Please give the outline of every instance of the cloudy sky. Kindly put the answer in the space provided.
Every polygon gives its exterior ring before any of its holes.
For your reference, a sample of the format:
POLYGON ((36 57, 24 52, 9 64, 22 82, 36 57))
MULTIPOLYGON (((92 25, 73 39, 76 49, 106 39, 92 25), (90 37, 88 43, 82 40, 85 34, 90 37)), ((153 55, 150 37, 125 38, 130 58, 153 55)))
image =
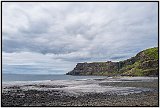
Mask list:
POLYGON ((81 2, 62 2, 64 3, 52 2, 37 3, 31 2, 29 3, 7 2, 3 2, 2 7, 2 37, 3 73, 10 73, 33 74, 63 74, 67 72, 72 70, 78 62, 110 61, 117 61, 124 60, 133 56, 140 51, 147 48, 157 46, 158 42, 158 3, 150 2, 134 2, 130 3, 124 2, 108 2, 104 3, 98 2, 81 2))

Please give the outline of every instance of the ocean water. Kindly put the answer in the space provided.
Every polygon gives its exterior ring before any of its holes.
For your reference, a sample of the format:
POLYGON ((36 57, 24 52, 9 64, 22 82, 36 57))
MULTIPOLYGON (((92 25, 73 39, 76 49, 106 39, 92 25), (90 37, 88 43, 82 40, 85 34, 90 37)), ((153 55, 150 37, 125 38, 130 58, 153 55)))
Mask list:
POLYGON ((49 80, 72 80, 83 79, 87 79, 102 78, 106 78, 106 76, 78 76, 64 75, 42 75, 28 74, 2 74, 2 82, 15 81, 34 81, 49 80))

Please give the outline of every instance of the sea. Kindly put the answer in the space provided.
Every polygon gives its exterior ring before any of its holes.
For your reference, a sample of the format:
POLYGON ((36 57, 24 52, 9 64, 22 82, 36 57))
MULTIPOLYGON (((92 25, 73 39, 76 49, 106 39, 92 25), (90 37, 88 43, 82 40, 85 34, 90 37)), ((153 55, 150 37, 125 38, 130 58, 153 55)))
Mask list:
POLYGON ((106 78, 106 76, 79 76, 65 75, 61 74, 61 75, 45 74, 37 74, 39 75, 35 74, 2 74, 2 82, 15 81, 35 81, 50 80, 71 80, 86 79, 93 79, 102 78, 106 78))

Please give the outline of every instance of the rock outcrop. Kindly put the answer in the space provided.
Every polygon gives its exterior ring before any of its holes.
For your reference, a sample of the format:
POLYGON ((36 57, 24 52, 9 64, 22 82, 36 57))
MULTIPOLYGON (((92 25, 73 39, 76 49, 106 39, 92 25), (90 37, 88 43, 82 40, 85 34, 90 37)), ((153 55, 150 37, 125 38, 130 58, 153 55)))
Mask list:
POLYGON ((86 63, 88 62, 82 63, 78 63, 75 68, 71 71, 66 74, 69 75, 103 75, 110 76, 119 75, 136 76, 158 76, 158 48, 156 47, 154 48, 150 48, 140 52, 134 57, 130 57, 132 58, 123 61, 115 62, 108 61, 106 62, 100 62, 86 63))

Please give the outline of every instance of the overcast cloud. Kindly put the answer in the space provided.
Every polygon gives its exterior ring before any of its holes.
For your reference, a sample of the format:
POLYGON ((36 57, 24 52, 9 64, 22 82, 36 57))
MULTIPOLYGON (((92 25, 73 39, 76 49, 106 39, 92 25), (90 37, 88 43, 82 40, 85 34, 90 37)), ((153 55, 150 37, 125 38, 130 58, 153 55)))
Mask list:
POLYGON ((3 2, 2 7, 2 33, 3 67, 3 72, 10 73, 15 73, 54 74, 60 74, 65 73, 73 69, 77 62, 109 61, 108 60, 116 61, 123 60, 129 58, 133 56, 140 51, 146 48, 153 47, 157 46, 158 42, 158 4, 153 2, 131 2, 118 2, 120 3, 112 2, 101 3, 96 2, 90 3, 85 2, 81 3, 73 3, 69 2, 61 3, 54 2, 46 3, 19 3, 3 2))

